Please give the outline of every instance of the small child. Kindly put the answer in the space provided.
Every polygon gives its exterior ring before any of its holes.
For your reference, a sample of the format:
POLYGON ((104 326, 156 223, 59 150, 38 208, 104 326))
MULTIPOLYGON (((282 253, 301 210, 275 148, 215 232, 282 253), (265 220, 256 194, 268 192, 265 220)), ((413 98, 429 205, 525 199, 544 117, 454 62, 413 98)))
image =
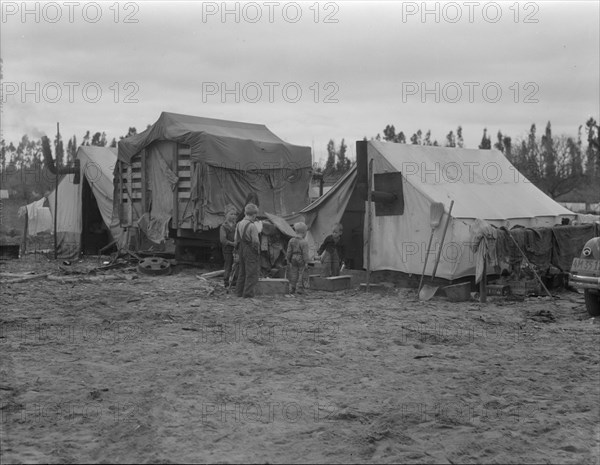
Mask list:
POLYGON ((226 288, 228 287, 234 260, 233 258, 235 242, 234 243, 237 211, 234 206, 228 205, 225 210, 225 221, 221 224, 220 231, 220 240, 222 247, 224 262, 224 284, 226 288))
POLYGON ((332 234, 327 236, 317 252, 320 258, 322 264, 321 277, 339 276, 340 268, 344 258, 344 248, 341 241, 341 237, 343 233, 343 228, 341 224, 337 223, 334 225, 332 234))
POLYGON ((293 225, 297 236, 289 240, 287 249, 286 258, 289 265, 289 276, 290 294, 294 294, 296 291, 299 283, 304 287, 303 277, 308 266, 309 255, 308 248, 308 243, 305 238, 307 230, 307 227, 304 223, 300 222, 293 225))

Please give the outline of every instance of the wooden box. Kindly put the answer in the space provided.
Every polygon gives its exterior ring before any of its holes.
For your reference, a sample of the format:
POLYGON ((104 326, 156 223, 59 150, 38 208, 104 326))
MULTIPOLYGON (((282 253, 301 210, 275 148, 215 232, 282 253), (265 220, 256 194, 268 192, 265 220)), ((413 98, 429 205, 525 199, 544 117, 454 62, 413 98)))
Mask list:
POLYGON ((316 290, 331 291, 335 291, 349 289, 351 288, 351 276, 347 275, 331 277, 324 278, 319 276, 310 276, 310 289, 316 290))
POLYGON ((258 284, 255 289, 255 295, 276 295, 280 294, 284 295, 288 293, 289 283, 288 279, 259 279, 258 284))
MULTIPOLYGON (((386 292, 391 288, 380 283, 370 283, 369 286, 369 292, 386 292)), ((366 283, 362 282, 359 286, 361 291, 366 292, 367 287, 366 283)))
POLYGON ((511 281, 507 282, 510 288, 510 292, 514 295, 522 296, 537 295, 541 295, 543 292, 540 283, 536 280, 523 280, 519 281, 511 281))
POLYGON ((488 284, 486 288, 487 290, 487 295, 490 296, 507 296, 510 292, 510 286, 506 285, 496 284, 488 284))

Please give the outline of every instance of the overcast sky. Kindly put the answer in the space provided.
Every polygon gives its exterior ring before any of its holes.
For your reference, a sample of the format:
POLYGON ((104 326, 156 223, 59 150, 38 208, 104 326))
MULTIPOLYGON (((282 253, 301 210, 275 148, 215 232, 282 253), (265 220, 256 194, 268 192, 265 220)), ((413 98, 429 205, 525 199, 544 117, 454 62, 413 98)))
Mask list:
POLYGON ((3 61, 2 138, 16 143, 23 135, 54 134, 59 121, 64 139, 76 135, 80 143, 85 130, 106 132, 109 139, 125 135, 131 125, 140 131, 157 120, 162 111, 264 124, 287 142, 314 147, 315 159, 323 159, 328 139, 345 139, 353 156, 355 140, 378 135, 388 123, 410 136, 419 129, 432 131, 432 138, 443 144, 447 133, 462 124, 466 147, 477 148, 485 126, 494 137, 499 130, 515 139, 524 136, 534 122, 540 133, 550 119, 554 133, 572 135, 591 116, 598 120, 600 101, 600 2, 365 2, 146 2, 83 2, 71 6, 68 2, 28 3, 26 13, 21 2, 2 2, 0 55, 3 61))

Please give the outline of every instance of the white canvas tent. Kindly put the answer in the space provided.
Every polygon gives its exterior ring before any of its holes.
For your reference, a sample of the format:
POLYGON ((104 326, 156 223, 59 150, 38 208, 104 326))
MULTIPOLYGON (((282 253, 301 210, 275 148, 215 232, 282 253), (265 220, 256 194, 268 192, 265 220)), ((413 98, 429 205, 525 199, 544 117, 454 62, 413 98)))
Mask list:
MULTIPOLYGON (((441 201, 446 207, 446 213, 435 232, 426 272, 431 275, 435 255, 440 244, 450 202, 455 201, 436 276, 450 280, 475 274, 475 256, 471 249, 472 235, 469 226, 479 219, 483 219, 495 226, 511 228, 516 225, 527 227, 553 226, 560 223, 562 218, 576 219, 576 215, 548 197, 520 174, 500 151, 447 148, 371 141, 357 143, 357 165, 348 173, 326 194, 300 212, 309 227, 308 239, 313 251, 331 231, 335 222, 345 223, 349 203, 356 194, 363 172, 365 185, 368 160, 373 159, 373 173, 402 172, 403 215, 376 216, 374 207, 370 259, 372 270, 392 270, 410 274, 421 274, 430 233, 430 204, 441 201)), ((365 244, 367 222, 366 197, 358 199, 362 205, 361 221, 362 231, 350 231, 345 227, 344 234, 347 253, 360 249, 361 263, 366 263, 366 250, 365 244)))
MULTIPOLYGON (((118 218, 113 219, 113 171, 117 159, 116 148, 111 148, 91 146, 82 146, 78 148, 77 157, 80 161, 80 184, 74 184, 75 174, 66 175, 59 183, 58 191, 57 239, 59 256, 66 258, 76 256, 82 249, 82 237, 85 241, 86 233, 97 233, 105 232, 102 246, 113 240, 121 238, 121 229, 118 222, 118 218)), ((55 205, 55 191, 48 196, 50 208, 53 216, 55 205)))

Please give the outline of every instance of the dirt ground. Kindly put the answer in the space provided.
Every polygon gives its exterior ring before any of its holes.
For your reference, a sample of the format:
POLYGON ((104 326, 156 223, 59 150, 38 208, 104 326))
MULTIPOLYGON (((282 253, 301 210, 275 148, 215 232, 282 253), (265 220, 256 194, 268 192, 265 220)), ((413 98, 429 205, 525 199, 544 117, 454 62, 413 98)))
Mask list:
MULTIPOLYGON (((585 312, 582 295, 564 292, 553 303, 547 298, 508 299, 497 297, 482 305, 477 302, 452 303, 440 297, 419 303, 414 290, 398 289, 368 294, 356 290, 333 293, 310 291, 304 296, 239 299, 225 293, 216 278, 214 291, 197 277, 198 269, 185 268, 165 277, 139 275, 134 271, 112 271, 94 276, 71 274, 60 280, 39 279, 10 285, 2 277, 0 349, 3 361, 0 372, 2 463, 147 462, 275 462, 530 463, 599 464, 600 451, 600 325, 585 312)), ((39 256, 1 262, 1 273, 59 273, 59 263, 39 256)), ((76 271, 90 269, 98 263, 90 261, 70 265, 76 271)))

